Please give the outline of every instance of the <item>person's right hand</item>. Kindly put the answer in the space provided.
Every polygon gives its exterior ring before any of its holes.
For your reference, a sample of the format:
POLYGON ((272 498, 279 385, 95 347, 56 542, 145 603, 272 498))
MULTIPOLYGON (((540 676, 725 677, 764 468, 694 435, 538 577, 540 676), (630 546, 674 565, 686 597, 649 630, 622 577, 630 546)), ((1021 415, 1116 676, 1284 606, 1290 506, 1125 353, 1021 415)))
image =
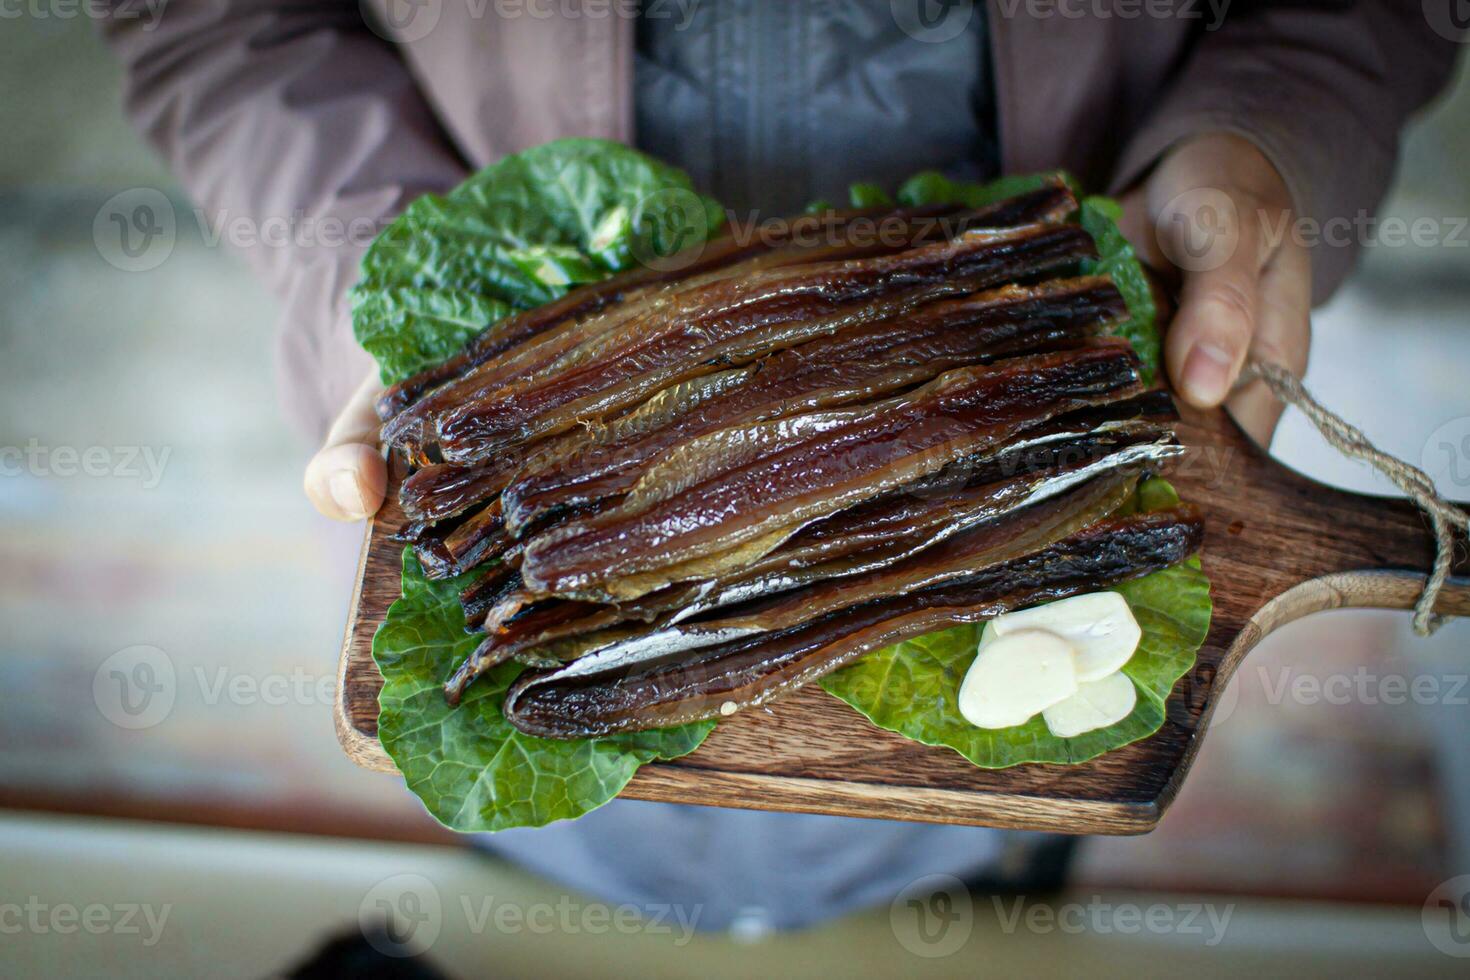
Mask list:
POLYGON ((1261 445, 1267 446, 1284 407, 1260 379, 1237 385, 1247 360, 1256 359, 1279 365, 1299 378, 1305 373, 1310 345, 1311 261, 1307 248, 1292 233, 1292 201, 1283 178, 1256 145, 1234 134, 1211 133, 1174 146, 1140 187, 1123 196, 1122 230, 1155 268, 1173 268, 1181 280, 1180 305, 1165 336, 1164 361, 1176 392, 1189 404, 1205 409, 1224 404, 1239 425, 1261 445))
POLYGON ((374 409, 374 401, 383 389, 375 369, 354 393, 331 427, 324 443, 307 466, 304 481, 304 491, 320 513, 335 520, 350 522, 371 517, 381 506, 385 495, 387 478, 386 463, 378 448, 379 421, 374 409))

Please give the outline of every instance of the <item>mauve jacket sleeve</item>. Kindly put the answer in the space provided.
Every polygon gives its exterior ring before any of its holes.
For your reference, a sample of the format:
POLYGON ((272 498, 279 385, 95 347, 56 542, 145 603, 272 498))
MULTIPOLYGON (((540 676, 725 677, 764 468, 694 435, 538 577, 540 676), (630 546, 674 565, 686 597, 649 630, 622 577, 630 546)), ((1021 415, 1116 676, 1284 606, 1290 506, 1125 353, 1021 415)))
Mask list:
POLYGON ((389 219, 421 193, 446 190, 460 181, 466 170, 392 46, 367 28, 355 2, 302 4, 291 0, 192 0, 167 6, 157 22, 123 13, 134 4, 117 4, 102 29, 126 68, 126 105, 133 120, 161 151, 202 212, 211 233, 223 231, 223 240, 238 245, 283 304, 278 351, 284 401, 289 415, 312 437, 322 437, 334 415, 372 366, 353 338, 345 293, 356 279, 360 257, 374 236, 389 219))
POLYGON ((1392 177, 1400 130, 1409 115, 1435 95, 1450 75, 1458 45, 1433 29, 1419 0, 1357 0, 1353 2, 1252 3, 1243 13, 1231 13, 1217 30, 1203 33, 1140 131, 1126 145, 1114 183, 1114 191, 1131 186, 1173 143, 1198 133, 1222 130, 1240 134, 1257 144, 1283 175, 1299 215, 1325 234, 1313 251, 1314 302, 1322 302, 1345 278, 1358 252, 1357 215, 1374 211, 1392 177))

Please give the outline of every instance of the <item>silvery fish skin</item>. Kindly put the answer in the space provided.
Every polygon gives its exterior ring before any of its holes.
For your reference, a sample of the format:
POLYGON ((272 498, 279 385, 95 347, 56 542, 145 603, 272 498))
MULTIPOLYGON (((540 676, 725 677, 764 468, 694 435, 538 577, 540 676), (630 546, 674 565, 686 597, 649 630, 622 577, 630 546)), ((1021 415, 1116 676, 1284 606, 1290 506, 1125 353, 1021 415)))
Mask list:
MULTIPOLYGON (((1139 466, 1162 461, 1183 450, 1168 437, 1124 446, 1082 465, 1055 464, 1051 475, 1034 475, 1028 471, 996 484, 980 485, 966 494, 953 491, 930 498, 925 521, 910 523, 910 533, 868 540, 848 554, 825 552, 828 560, 803 564, 771 562, 771 572, 681 586, 660 602, 613 606, 573 602, 563 607, 563 619, 545 605, 528 613, 529 623, 517 618, 489 625, 490 635, 446 684, 446 696, 453 704, 480 673, 513 655, 528 653, 539 664, 580 657, 590 662, 583 670, 602 670, 610 662, 625 663, 718 643, 754 631, 746 624, 732 624, 730 616, 680 625, 686 620, 730 606, 789 593, 798 608, 816 614, 825 602, 835 601, 812 588, 830 580, 858 577, 922 558, 925 551, 986 522, 996 523, 1014 536, 1023 533, 1026 521, 1006 523, 1005 516, 1073 491, 1050 526, 1053 534, 1112 510, 1131 493, 1139 466), (1073 489, 1093 480, 1086 492, 1073 489)), ((977 550, 960 550, 960 564, 927 569, 925 582, 960 573, 974 562, 977 550)), ((878 579, 867 588, 914 588, 918 580, 911 573, 897 585, 878 579)))
POLYGON ((1127 317, 1127 306, 1109 279, 1093 277, 1051 282, 1032 287, 1008 287, 920 307, 907 315, 815 339, 744 366, 703 376, 668 387, 630 413, 595 429, 591 437, 542 456, 522 469, 504 490, 507 527, 518 536, 534 521, 565 508, 590 504, 627 493, 647 466, 676 445, 723 428, 875 399, 934 377, 948 369, 1082 340, 1127 317))
POLYGON ((526 673, 511 686, 504 705, 504 716, 519 730, 538 737, 572 739, 651 729, 722 716, 781 696, 878 648, 958 624, 980 622, 1007 611, 1095 589, 1174 565, 1196 552, 1203 534, 1202 520, 1191 507, 1103 520, 1041 550, 986 567, 926 589, 885 597, 799 622, 789 628, 734 637, 696 652, 644 659, 615 668, 589 670, 586 658, 558 671, 526 673))
POLYGON ((670 652, 694 650, 721 642, 728 638, 790 627, 803 618, 810 618, 880 595, 891 588, 918 589, 967 574, 975 569, 1054 542, 1119 508, 1128 498, 1136 484, 1136 472, 1115 472, 1059 500, 1049 497, 1035 501, 1031 508, 1013 508, 987 522, 952 533, 943 533, 891 561, 879 562, 844 575, 834 575, 746 596, 745 605, 714 606, 703 611, 710 613, 605 648, 581 658, 571 676, 603 670, 611 663, 624 666, 670 652), (928 550, 959 534, 958 545, 943 552, 928 550))
POLYGON ((710 577, 760 558, 806 524, 929 475, 958 460, 1004 444, 1066 412, 1129 398, 1142 391, 1136 356, 1123 342, 1100 342, 1082 348, 1004 360, 994 365, 954 369, 912 392, 860 408, 832 410, 726 430, 685 443, 648 471, 618 507, 584 521, 571 522, 532 538, 527 545, 522 572, 529 589, 548 595, 624 602, 678 581, 710 577))

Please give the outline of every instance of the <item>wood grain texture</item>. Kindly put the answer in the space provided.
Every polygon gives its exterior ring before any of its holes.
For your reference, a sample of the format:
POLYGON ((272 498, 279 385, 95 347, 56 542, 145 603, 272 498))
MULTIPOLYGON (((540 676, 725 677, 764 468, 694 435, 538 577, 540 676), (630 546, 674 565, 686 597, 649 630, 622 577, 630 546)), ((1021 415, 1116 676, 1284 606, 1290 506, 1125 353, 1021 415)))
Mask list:
MULTIPOLYGON (((683 759, 644 766, 621 795, 636 799, 1080 833, 1129 834, 1149 831, 1170 806, 1199 748, 1217 695, 1252 647, 1275 628, 1312 612, 1338 607, 1411 608, 1433 557, 1433 540, 1420 513, 1408 502, 1344 492, 1307 479, 1262 454, 1222 412, 1186 412, 1178 432, 1190 451, 1165 473, 1185 500, 1202 506, 1207 522, 1202 564, 1212 583, 1214 619, 1194 670, 1174 687, 1163 728, 1152 737, 1079 766, 1027 765, 993 771, 978 769, 950 750, 922 745, 870 725, 859 713, 811 685, 765 709, 748 710, 720 723, 701 748, 683 759)), ((335 723, 347 755, 371 770, 396 771, 375 736, 381 678, 370 655, 372 635, 399 591, 400 546, 388 539, 404 518, 391 502, 368 529, 361 559, 360 582, 342 651, 335 723)), ((1470 563, 1461 560, 1437 607, 1444 614, 1470 615, 1470 563)))

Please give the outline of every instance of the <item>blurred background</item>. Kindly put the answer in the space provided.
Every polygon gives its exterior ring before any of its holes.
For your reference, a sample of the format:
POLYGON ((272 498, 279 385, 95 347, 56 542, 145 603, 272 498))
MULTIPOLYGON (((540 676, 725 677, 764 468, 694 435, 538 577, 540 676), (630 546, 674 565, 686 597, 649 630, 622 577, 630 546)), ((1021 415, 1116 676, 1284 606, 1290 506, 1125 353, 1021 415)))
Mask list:
MULTIPOLYGON (((1412 637, 1406 614, 1327 613, 1290 625, 1254 652, 1232 685, 1189 781, 1159 831, 1142 838, 1085 840, 1070 892, 1046 901, 1050 920, 1001 901, 966 904, 963 940, 937 958, 885 907, 799 935, 767 936, 757 928, 692 938, 676 924, 541 929, 489 909, 592 908, 597 904, 466 850, 434 825, 396 779, 356 769, 338 750, 329 711, 357 529, 331 527, 313 514, 298 488, 308 450, 279 417, 270 358, 274 306, 236 259, 201 233, 190 203, 121 117, 118 71, 84 17, 6 17, 0 45, 0 451, 0 976, 266 976, 287 972, 333 936, 351 933, 384 884, 404 877, 441 906, 428 956, 447 975, 604 976, 608 962, 654 975, 974 973, 974 966, 1151 975, 1185 967, 1196 973, 1460 975, 1470 951, 1470 905, 1454 907, 1470 865, 1470 622, 1453 623, 1429 641, 1412 637), (94 234, 94 219, 113 194, 160 191, 178 214, 176 246, 160 266, 138 271, 94 234), (107 708, 109 665, 144 661, 169 693, 140 718, 107 708)), ((1386 216, 1430 219, 1437 234, 1413 241, 1382 234, 1349 284, 1319 317, 1309 386, 1385 449, 1429 468, 1449 496, 1470 498, 1470 107, 1463 66, 1459 85, 1412 126, 1386 216)), ((1362 467, 1335 456, 1293 412, 1272 449, 1285 462, 1329 483, 1380 494, 1393 490, 1362 467)))

